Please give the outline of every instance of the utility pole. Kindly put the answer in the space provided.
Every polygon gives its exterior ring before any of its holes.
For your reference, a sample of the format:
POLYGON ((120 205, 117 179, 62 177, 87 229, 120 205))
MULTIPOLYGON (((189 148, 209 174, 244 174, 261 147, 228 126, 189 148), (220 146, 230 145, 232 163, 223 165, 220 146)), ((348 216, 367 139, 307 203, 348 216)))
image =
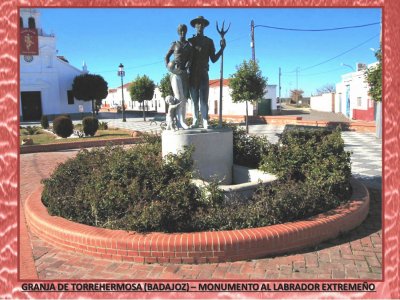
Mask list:
POLYGON ((296 95, 295 93, 296 97, 296 106, 298 103, 298 97, 299 99, 298 90, 298 77, 299 67, 297 67, 296 70, 296 95))
MULTIPOLYGON (((255 62, 255 49, 254 32, 254 20, 251 20, 251 25, 250 23, 251 31, 251 41, 250 45, 252 49, 252 60, 254 64, 255 62)), ((248 122, 248 101, 246 98, 246 131, 247 135, 249 133, 248 122)))
POLYGON ((282 108, 281 93, 281 67, 279 67, 279 88, 278 92, 279 100, 279 112, 282 108))
POLYGON ((254 31, 254 20, 251 20, 251 43, 250 45, 252 49, 252 59, 255 63, 255 48, 254 31))

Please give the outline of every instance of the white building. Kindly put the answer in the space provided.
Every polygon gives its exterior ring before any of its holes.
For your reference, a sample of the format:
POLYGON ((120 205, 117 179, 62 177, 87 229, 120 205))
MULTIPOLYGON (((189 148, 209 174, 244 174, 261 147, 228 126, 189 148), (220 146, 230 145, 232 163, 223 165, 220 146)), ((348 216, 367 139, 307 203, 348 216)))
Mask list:
POLYGON ((21 29, 26 28, 36 28, 38 35, 38 55, 20 55, 20 117, 21 121, 27 121, 40 120, 42 115, 46 115, 51 118, 57 115, 66 114, 72 115, 77 114, 81 115, 82 111, 87 112, 91 112, 91 101, 87 102, 76 100, 72 94, 72 83, 74 78, 79 75, 88 71, 85 64, 81 70, 69 64, 67 60, 61 56, 57 56, 56 37, 52 34, 46 34, 40 26, 40 13, 35 9, 20 9, 20 17, 21 29))
MULTIPOLYGON (((122 96, 121 85, 119 87, 110 89, 109 88, 107 98, 102 100, 102 107, 108 109, 106 108, 111 108, 122 107, 122 96)), ((145 102, 145 108, 147 111, 166 112, 166 107, 164 99, 161 97, 161 93, 158 87, 156 87, 154 93, 153 98, 145 102)), ((142 104, 136 101, 132 101, 129 90, 130 83, 123 84, 123 95, 124 99, 125 109, 130 110, 138 111, 138 110, 142 111, 143 109, 142 104)))
MULTIPOLYGON (((311 96, 310 99, 310 109, 312 110, 326 112, 336 112, 336 107, 335 109, 336 104, 335 99, 335 93, 331 92, 333 93, 325 93, 321 95, 315 96, 311 96)), ((338 104, 338 108, 339 110, 339 106, 338 104)))
MULTIPOLYGON (((246 115, 246 103, 233 103, 228 84, 229 84, 229 80, 225 79, 223 83, 223 115, 228 116, 242 116, 246 115)), ((264 100, 269 100, 254 105, 252 102, 248 102, 248 106, 249 116, 260 115, 261 106, 270 102, 270 107, 266 107, 273 115, 277 109, 276 85, 268 85, 264 98, 264 100)), ((216 80, 210 80, 209 98, 208 101, 210 115, 219 115, 219 110, 218 112, 220 93, 220 79, 216 80)), ((122 94, 121 87, 116 87, 118 88, 109 89, 107 98, 102 101, 103 108, 114 108, 118 106, 122 107, 122 94)), ((161 92, 158 87, 156 87, 154 93, 153 99, 147 101, 146 106, 147 104, 146 110, 162 113, 166 113, 166 105, 164 100, 161 96, 161 92)), ((123 85, 125 108, 129 110, 143 110, 142 105, 136 101, 132 101, 130 97, 129 88, 130 83, 128 83, 123 85)), ((189 99, 187 107, 187 113, 192 113, 191 100, 189 99)))
MULTIPOLYGON (((274 114, 277 109, 277 98, 276 94, 277 86, 275 85, 267 85, 267 89, 262 101, 259 103, 248 102, 248 110, 249 116, 261 115, 268 114, 274 114)), ((246 102, 234 103, 230 94, 229 83, 229 79, 223 79, 222 110, 222 114, 228 116, 242 116, 246 115, 246 102)), ((210 80, 209 101, 209 114, 219 115, 220 84, 220 79, 210 80)))
POLYGON ((375 103, 368 94, 369 87, 365 77, 365 72, 366 68, 370 68, 376 65, 378 63, 376 62, 367 66, 364 64, 357 64, 357 71, 342 75, 342 81, 336 84, 335 107, 335 112, 339 112, 351 119, 370 121, 374 121, 375 103))

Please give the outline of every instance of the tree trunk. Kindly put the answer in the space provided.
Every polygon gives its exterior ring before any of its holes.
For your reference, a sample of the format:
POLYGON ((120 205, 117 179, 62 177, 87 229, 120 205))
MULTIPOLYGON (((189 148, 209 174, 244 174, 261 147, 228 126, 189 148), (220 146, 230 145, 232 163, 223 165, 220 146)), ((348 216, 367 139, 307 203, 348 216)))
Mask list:
POLYGON ((249 133, 248 122, 248 102, 246 99, 246 131, 247 135, 249 133))
POLYGON ((145 101, 142 102, 143 110, 143 117, 144 121, 146 121, 145 108, 145 101))
POLYGON ((95 100, 90 101, 92 102, 92 117, 94 118, 95 117, 95 113, 94 102, 95 100))

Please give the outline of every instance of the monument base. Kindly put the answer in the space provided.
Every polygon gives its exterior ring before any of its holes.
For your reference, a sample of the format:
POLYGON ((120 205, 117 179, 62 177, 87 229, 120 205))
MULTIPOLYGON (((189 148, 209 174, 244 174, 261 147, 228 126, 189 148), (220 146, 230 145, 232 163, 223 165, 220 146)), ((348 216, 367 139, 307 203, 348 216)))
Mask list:
POLYGON ((195 149, 192 157, 194 164, 194 169, 201 179, 207 180, 216 179, 222 184, 232 184, 233 150, 233 133, 232 129, 226 128, 218 128, 216 129, 194 129, 174 131, 163 131, 162 136, 162 153, 163 157, 170 153, 176 154, 184 149, 184 146, 189 146, 193 145, 195 149))

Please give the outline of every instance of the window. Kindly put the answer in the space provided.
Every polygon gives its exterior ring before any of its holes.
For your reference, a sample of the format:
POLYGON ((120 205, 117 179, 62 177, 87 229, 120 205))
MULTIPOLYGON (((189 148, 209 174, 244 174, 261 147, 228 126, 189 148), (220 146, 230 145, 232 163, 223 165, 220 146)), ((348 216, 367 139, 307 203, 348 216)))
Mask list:
POLYGON ((23 28, 23 19, 24 18, 20 17, 20 28, 23 28))
POLYGON ((73 105, 74 103, 74 97, 72 91, 73 90, 69 90, 67 91, 68 105, 73 105))

